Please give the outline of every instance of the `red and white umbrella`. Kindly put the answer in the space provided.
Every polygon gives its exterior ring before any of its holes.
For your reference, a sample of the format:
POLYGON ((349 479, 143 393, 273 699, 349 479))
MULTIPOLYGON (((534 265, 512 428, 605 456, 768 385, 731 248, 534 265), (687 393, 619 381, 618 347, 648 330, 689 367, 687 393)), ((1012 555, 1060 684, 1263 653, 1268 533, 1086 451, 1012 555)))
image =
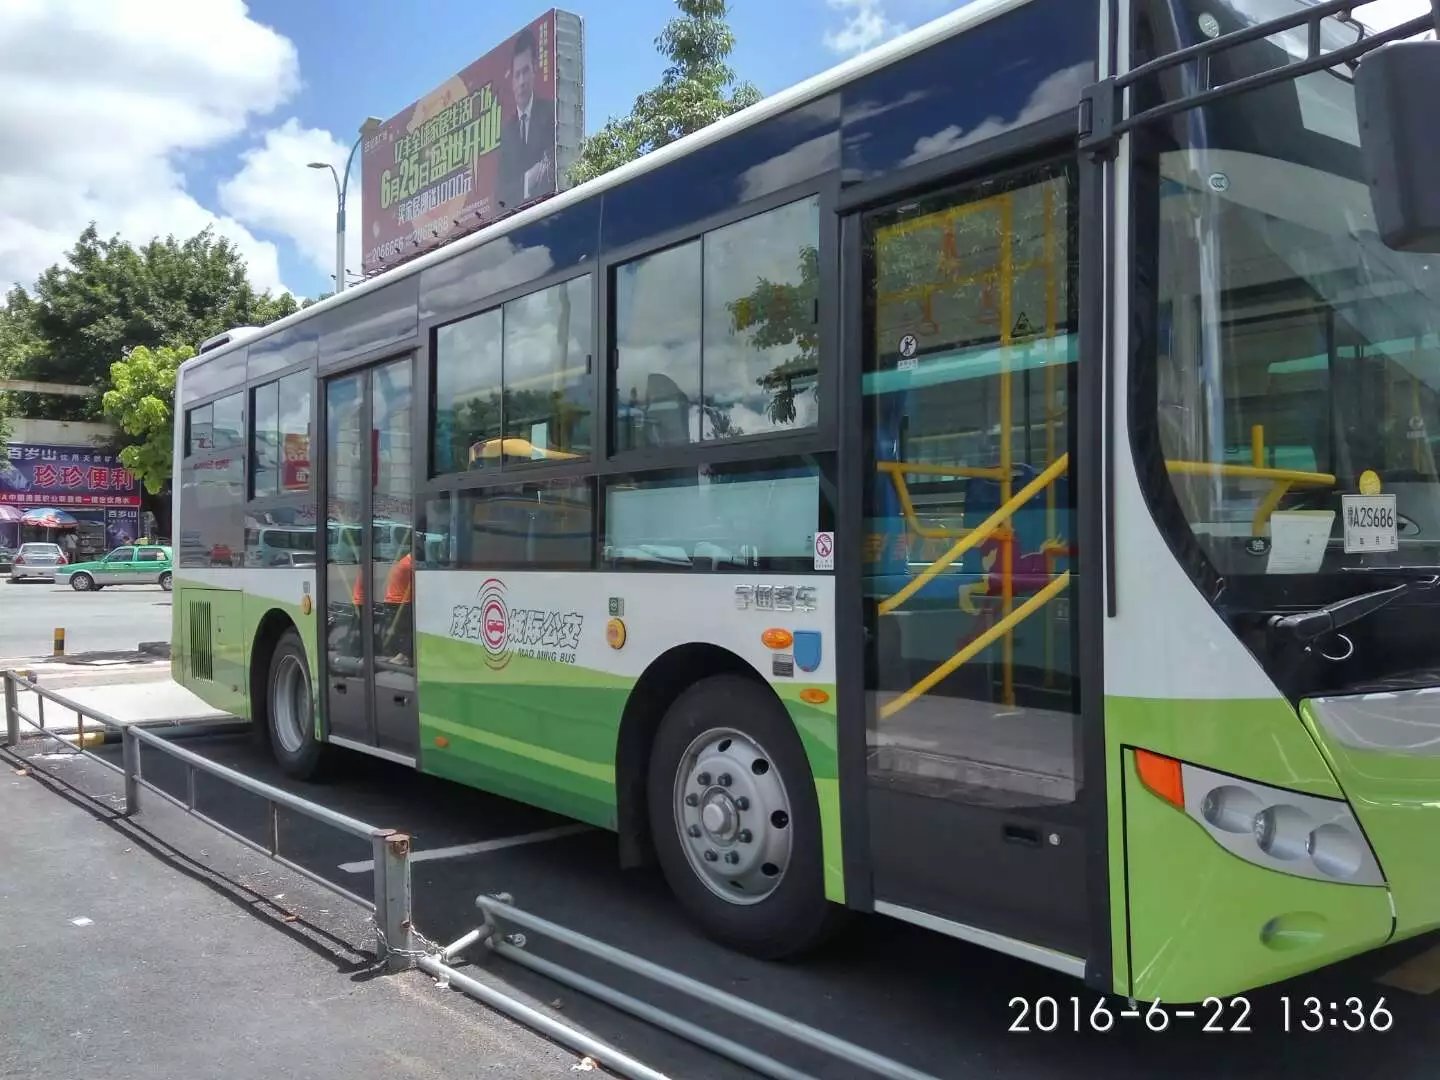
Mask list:
POLYGON ((75 518, 67 512, 54 508, 36 508, 24 512, 20 518, 21 524, 37 527, 56 529, 76 528, 77 522, 75 518))

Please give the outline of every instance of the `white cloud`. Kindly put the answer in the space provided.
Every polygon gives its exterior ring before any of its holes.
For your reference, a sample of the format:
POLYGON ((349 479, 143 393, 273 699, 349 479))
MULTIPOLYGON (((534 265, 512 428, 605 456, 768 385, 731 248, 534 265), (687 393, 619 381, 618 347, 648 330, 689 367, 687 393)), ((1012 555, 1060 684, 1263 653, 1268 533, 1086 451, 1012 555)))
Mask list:
POLYGON ((1374 30, 1382 30, 1431 12, 1430 0, 1376 0, 1357 9, 1355 13, 1357 19, 1374 30))
MULTIPOLYGON (((297 119, 293 118, 265 133, 261 144, 243 153, 241 170, 218 187, 221 208, 249 226, 278 233, 293 240, 300 253, 325 275, 334 275, 336 186, 329 170, 308 169, 309 162, 331 163, 338 174, 344 168, 350 149, 327 131, 302 127, 297 119)), ((356 168, 346 189, 347 236, 346 265, 351 272, 360 273, 360 179, 356 168)))
POLYGON ((845 17, 838 30, 827 30, 823 36, 824 45, 837 53, 848 54, 861 52, 903 32, 906 28, 903 24, 892 20, 886 14, 883 0, 827 0, 828 6, 845 17))
POLYGON ((299 85, 297 54, 291 41, 251 19, 242 0, 105 0, 0 0, 0 148, 0 290, 16 282, 27 285, 47 266, 61 258, 87 223, 94 219, 102 235, 117 234, 138 244, 171 233, 183 238, 207 226, 234 242, 249 264, 251 280, 261 288, 282 288, 276 245, 260 240, 234 217, 213 213, 188 192, 180 164, 189 155, 210 150, 241 133, 252 116, 267 114, 292 95, 299 85))
POLYGON ((930 135, 922 136, 915 141, 913 152, 902 161, 902 165, 911 165, 974 144, 1002 133, 1020 128, 1073 107, 1083 89, 1093 78, 1093 68, 1089 60, 1054 73, 1039 83, 1025 104, 1012 119, 993 114, 969 130, 953 123, 930 135))

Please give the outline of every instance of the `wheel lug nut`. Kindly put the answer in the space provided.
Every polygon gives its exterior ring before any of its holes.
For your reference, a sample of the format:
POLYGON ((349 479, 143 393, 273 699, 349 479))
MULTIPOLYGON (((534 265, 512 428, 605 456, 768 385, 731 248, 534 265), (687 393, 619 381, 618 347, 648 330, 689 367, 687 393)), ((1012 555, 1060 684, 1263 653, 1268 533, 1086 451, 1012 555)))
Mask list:
POLYGON ((717 783, 722 787, 730 787, 732 783, 732 777, 727 773, 721 773, 717 779, 717 783))
POLYGON ((753 839, 753 835, 750 829, 741 829, 737 836, 738 840, 742 843, 750 843, 753 839))
POLYGON ((717 861, 718 857, 717 853, 713 850, 706 850, 704 853, 704 857, 706 861, 713 862, 717 861))
POLYGON ((750 807, 750 800, 744 795, 736 797, 735 802, 736 808, 741 811, 747 811, 750 807))
POLYGON ((740 860, 738 853, 731 851, 726 854, 725 859, 726 862, 731 865, 738 864, 740 860))
POLYGON ((697 838, 701 836, 701 826, 693 824, 688 827, 688 834, 692 837, 697 838))
POLYGON ((702 771, 697 775, 696 780, 699 785, 704 786, 708 786, 711 782, 711 775, 707 772, 702 771))
POLYGON ((693 807, 697 806, 699 802, 699 796, 694 793, 686 794, 685 801, 686 805, 693 807))

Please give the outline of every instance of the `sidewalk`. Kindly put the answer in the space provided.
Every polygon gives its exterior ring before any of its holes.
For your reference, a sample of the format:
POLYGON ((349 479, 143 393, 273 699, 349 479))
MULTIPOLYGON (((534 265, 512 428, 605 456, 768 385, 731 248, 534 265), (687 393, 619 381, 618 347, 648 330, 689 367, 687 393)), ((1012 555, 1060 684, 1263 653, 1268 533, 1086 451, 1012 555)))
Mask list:
MULTIPOLYGON (((229 715, 214 708, 171 679, 169 660, 149 653, 138 652, 121 654, 83 654, 71 657, 30 659, 11 663, 0 661, 0 671, 8 667, 30 674, 44 688, 58 692, 82 706, 93 708, 123 722, 166 723, 189 720, 213 720, 229 715)), ((51 733, 66 734, 77 732, 79 725, 76 713, 48 701, 44 706, 45 729, 51 733)), ((32 691, 18 694, 18 706, 24 715, 37 722, 40 715, 40 699, 32 691)), ((93 722, 86 725, 87 731, 99 729, 93 722)), ((33 728, 24 727, 25 733, 34 735, 33 728)))
POLYGON ((7 760, 0 771, 0 967, 0 1076, 54 1080, 96 1075, 112 1080, 229 1080, 237 1075, 349 1080, 491 1076, 501 1078, 569 1077, 576 1057, 415 973, 375 977, 357 962, 349 971, 211 887, 31 776, 20 776, 7 760))

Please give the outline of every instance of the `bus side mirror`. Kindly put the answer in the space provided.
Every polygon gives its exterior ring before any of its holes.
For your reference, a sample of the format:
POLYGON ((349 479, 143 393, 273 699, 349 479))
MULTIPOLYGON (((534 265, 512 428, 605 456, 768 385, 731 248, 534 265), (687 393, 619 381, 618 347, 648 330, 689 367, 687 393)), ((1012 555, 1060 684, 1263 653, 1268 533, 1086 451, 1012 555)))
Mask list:
POLYGON ((1379 236, 1389 249, 1412 252, 1440 252, 1440 136, 1440 41, 1402 41, 1384 46, 1362 57, 1354 81, 1363 158, 1379 236))

